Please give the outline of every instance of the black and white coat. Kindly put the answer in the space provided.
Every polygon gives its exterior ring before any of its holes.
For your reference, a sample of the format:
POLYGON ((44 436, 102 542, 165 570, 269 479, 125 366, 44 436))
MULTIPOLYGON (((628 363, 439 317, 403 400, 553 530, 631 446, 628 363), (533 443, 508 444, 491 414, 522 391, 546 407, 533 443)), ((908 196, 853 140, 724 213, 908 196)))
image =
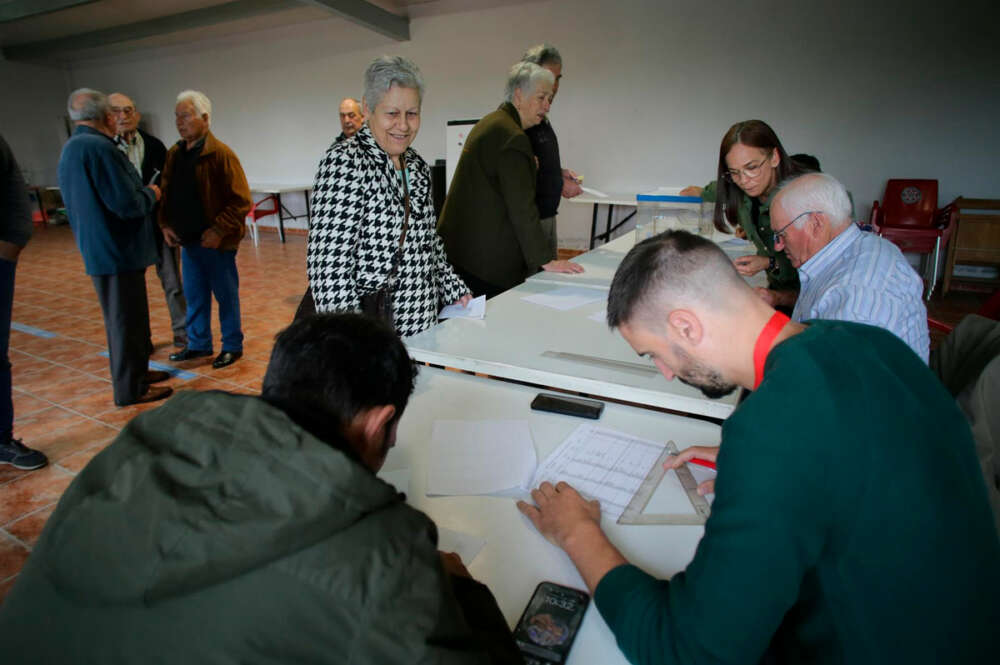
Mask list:
MULTIPOLYGON (((404 194, 401 181, 389 156, 376 143, 366 124, 354 137, 331 145, 320 164, 316 175, 312 198, 312 223, 308 238, 307 267, 310 286, 317 312, 359 311, 361 296, 382 288, 388 282, 392 259, 397 250, 404 219, 404 194)), ((407 149, 404 158, 409 173, 410 219, 400 264, 392 281, 394 321, 397 332, 402 336, 416 334, 434 325, 441 307, 457 300, 470 291, 447 260, 443 244, 436 231, 436 222, 431 196, 430 168, 413 149, 407 149)))

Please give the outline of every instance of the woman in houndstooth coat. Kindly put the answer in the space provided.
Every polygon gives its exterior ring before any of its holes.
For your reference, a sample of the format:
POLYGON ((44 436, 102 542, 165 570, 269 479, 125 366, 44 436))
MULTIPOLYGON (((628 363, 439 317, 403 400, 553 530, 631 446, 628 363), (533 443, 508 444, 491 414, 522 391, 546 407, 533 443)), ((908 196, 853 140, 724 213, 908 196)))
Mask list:
POLYGON ((466 304, 471 297, 468 288, 448 262, 441 239, 436 233, 429 166, 410 146, 419 128, 423 82, 418 68, 403 57, 381 57, 366 70, 364 106, 366 123, 353 137, 330 146, 317 171, 312 198, 313 215, 308 244, 307 259, 309 281, 317 312, 360 311, 362 297, 389 285, 392 293, 392 309, 395 328, 401 336, 416 334, 434 325, 441 307, 453 303, 466 304), (409 200, 409 213, 404 242, 400 251, 400 242, 403 232, 407 193, 409 200))

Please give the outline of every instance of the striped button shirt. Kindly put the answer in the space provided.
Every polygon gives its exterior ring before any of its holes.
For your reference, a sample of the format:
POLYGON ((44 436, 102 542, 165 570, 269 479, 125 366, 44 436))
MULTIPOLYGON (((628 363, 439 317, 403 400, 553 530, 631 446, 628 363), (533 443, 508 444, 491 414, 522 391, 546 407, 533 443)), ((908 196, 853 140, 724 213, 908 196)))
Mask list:
POLYGON ((801 290, 792 316, 793 320, 828 319, 851 321, 881 327, 893 333, 905 342, 927 363, 929 344, 926 308, 922 299, 923 281, 898 248, 889 241, 872 233, 863 232, 851 223, 829 243, 799 267, 801 290))

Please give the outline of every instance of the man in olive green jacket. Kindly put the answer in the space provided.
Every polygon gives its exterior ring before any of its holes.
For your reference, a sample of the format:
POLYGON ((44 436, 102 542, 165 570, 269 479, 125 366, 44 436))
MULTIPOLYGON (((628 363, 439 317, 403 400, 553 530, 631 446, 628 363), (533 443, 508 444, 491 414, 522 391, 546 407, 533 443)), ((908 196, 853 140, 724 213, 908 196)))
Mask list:
POLYGON ((295 323, 278 336, 260 397, 214 392, 183 392, 157 410, 140 415, 82 471, 64 495, 0 612, 0 654, 7 663, 102 663, 455 663, 521 662, 505 623, 488 590, 468 577, 456 556, 437 552, 435 525, 391 486, 374 476, 395 440, 395 427, 412 391, 415 371, 399 338, 383 324, 356 314, 314 316, 295 323))

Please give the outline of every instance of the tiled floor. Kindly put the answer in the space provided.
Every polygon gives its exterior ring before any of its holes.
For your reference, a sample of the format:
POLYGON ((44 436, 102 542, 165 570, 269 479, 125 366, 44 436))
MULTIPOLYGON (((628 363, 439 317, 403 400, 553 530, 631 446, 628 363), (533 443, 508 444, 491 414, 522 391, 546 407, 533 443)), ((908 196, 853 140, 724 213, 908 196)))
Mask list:
MULTIPOLYGON (((116 408, 112 400, 107 358, 100 355, 105 349, 105 333, 99 306, 68 227, 40 227, 19 261, 11 337, 15 415, 15 435, 47 454, 52 464, 40 471, 26 472, 0 465, 0 601, 6 595, 63 491, 90 459, 106 446, 131 417, 158 404, 116 408)), ((289 234, 287 244, 281 245, 274 234, 263 233, 259 249, 246 239, 238 255, 245 353, 241 360, 224 370, 211 370, 209 357, 183 365, 183 371, 166 383, 178 389, 218 389, 251 393, 259 390, 275 334, 291 321, 305 287, 305 236, 289 234)), ((169 318, 155 270, 146 271, 155 352, 153 359, 161 369, 174 369, 165 358, 173 349, 169 318)), ((980 306, 985 297, 954 292, 944 300, 936 299, 930 309, 933 316, 951 324, 980 306)), ((578 252, 560 251, 560 258, 568 258, 578 252)))
MULTIPOLYGON (((15 413, 15 435, 29 446, 43 451, 51 459, 49 467, 30 473, 0 464, 0 601, 5 596, 63 491, 90 459, 105 447, 132 417, 158 403, 119 408, 114 405, 111 392, 103 322, 92 283, 86 275, 69 227, 37 227, 33 239, 21 255, 17 273, 10 345, 15 413)), ((305 236, 288 234, 286 245, 281 245, 274 234, 263 233, 259 249, 247 239, 238 254, 243 327, 246 336, 244 357, 228 368, 213 370, 207 357, 175 368, 166 358, 173 350, 170 323, 161 287, 152 267, 147 272, 151 324, 156 351, 152 358, 158 369, 183 370, 165 383, 176 390, 213 388, 247 393, 259 391, 274 335, 290 322, 305 288, 305 236)), ((218 349, 219 330, 216 319, 213 324, 218 349)))

